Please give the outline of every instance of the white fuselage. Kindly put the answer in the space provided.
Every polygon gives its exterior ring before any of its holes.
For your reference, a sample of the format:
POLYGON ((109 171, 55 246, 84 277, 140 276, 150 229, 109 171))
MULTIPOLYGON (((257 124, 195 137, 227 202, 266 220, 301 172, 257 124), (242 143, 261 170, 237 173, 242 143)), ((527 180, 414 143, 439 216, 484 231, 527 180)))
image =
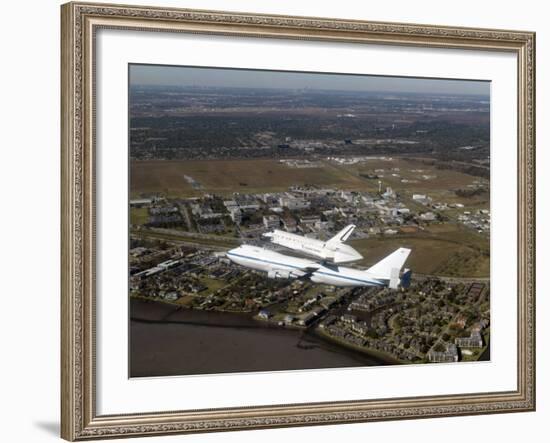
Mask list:
POLYGON ((264 235, 270 238, 271 242, 301 253, 337 263, 343 263, 356 261, 362 259, 362 256, 353 248, 341 242, 325 242, 320 240, 308 238, 300 235, 290 233, 276 229, 272 232, 264 235))
POLYGON ((355 287, 360 286, 386 286, 387 281, 375 277, 371 275, 366 271, 346 267, 338 266, 331 267, 322 266, 318 270, 314 271, 310 277, 311 282, 337 286, 351 286, 355 287))
POLYGON ((314 262, 307 259, 287 256, 267 249, 248 245, 244 245, 226 252, 227 257, 233 262, 251 269, 267 272, 270 277, 275 278, 296 278, 304 276, 312 266, 319 266, 314 262))
POLYGON ((233 262, 251 269, 267 272, 269 278, 298 278, 309 274, 309 278, 312 282, 336 286, 384 286, 388 283, 383 279, 378 279, 365 271, 339 266, 326 266, 307 259, 288 256, 268 249, 248 245, 244 245, 227 252, 227 257, 233 262))

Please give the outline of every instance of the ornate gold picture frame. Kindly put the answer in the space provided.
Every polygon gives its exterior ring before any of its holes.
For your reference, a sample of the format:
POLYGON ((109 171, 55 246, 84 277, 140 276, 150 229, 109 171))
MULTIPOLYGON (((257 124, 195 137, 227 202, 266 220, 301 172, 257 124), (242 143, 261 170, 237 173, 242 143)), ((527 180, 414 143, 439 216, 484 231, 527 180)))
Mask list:
POLYGON ((61 9, 62 141, 62 224, 61 381, 62 437, 70 441, 90 439, 328 424, 527 411, 535 410, 535 34, 530 32, 464 28, 299 17, 82 3, 76 2, 63 5, 61 9), (96 250, 95 213, 96 209, 95 128, 96 103, 95 36, 98 29, 113 29, 123 31, 146 31, 330 42, 337 43, 378 44, 429 48, 460 49, 514 53, 517 57, 518 170, 517 297, 517 389, 503 392, 486 392, 450 395, 290 404, 140 413, 130 411, 117 415, 98 415, 96 411, 96 329, 95 290, 96 250))

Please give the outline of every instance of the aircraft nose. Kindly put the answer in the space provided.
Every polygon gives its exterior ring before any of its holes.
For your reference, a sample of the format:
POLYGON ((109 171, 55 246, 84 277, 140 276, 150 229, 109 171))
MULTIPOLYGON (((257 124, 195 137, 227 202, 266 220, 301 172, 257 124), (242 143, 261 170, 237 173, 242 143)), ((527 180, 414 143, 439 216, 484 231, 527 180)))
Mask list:
POLYGON ((225 254, 232 255, 230 254, 235 254, 239 252, 239 248, 236 248, 232 249, 226 252, 228 253, 225 254))

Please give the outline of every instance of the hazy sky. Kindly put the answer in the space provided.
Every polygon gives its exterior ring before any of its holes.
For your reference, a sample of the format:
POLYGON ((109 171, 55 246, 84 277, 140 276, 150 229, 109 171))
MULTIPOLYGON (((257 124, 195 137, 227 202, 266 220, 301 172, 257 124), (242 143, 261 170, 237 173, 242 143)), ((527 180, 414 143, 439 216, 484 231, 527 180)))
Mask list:
POLYGON ((296 73, 292 72, 188 67, 149 65, 141 65, 131 64, 130 69, 130 85, 161 85, 235 87, 270 88, 280 88, 299 89, 308 87, 314 89, 365 91, 373 91, 466 94, 489 95, 490 82, 486 81, 432 79, 338 74, 296 73))

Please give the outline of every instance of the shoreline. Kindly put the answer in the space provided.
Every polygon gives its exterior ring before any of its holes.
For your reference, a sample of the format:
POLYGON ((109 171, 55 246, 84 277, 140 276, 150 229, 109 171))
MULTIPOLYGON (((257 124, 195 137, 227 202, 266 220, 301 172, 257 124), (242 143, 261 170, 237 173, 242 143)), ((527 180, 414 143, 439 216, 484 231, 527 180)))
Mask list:
POLYGON ((315 329, 313 332, 318 335, 322 338, 328 341, 336 343, 341 346, 380 360, 385 362, 385 365, 403 365, 407 364, 407 362, 400 360, 391 354, 371 348, 364 347, 356 345, 340 339, 331 335, 320 329, 315 329))
POLYGON ((385 366, 392 363, 385 359, 343 345, 318 334, 315 328, 299 329, 274 326, 253 318, 252 315, 178 309, 173 304, 133 299, 131 303, 130 329, 131 377, 247 372, 291 370, 332 369, 354 367, 385 366))
POLYGON ((342 348, 348 351, 352 351, 373 359, 380 360, 381 365, 393 365, 406 364, 407 362, 400 360, 391 354, 371 348, 360 347, 334 337, 317 327, 308 328, 295 325, 289 326, 280 326, 273 322, 258 319, 250 312, 236 312, 200 310, 184 307, 175 303, 168 302, 161 300, 151 300, 134 297, 141 302, 157 304, 174 308, 174 312, 179 312, 203 316, 206 314, 214 314, 217 316, 226 316, 226 320, 243 320, 242 323, 238 321, 234 323, 222 321, 220 322, 204 320, 180 320, 158 319, 149 319, 130 316, 130 320, 140 323, 161 324, 176 324, 204 327, 246 329, 267 329, 292 331, 315 336, 328 343, 342 348))
POLYGON ((407 362, 400 360, 391 354, 371 348, 360 347, 334 337, 317 327, 310 328, 300 327, 296 325, 290 326, 280 326, 273 322, 258 319, 250 312, 236 312, 200 310, 184 307, 175 303, 168 302, 161 300, 149 300, 145 298, 137 297, 131 297, 142 302, 159 304, 176 308, 177 312, 201 313, 197 315, 203 315, 206 313, 213 313, 235 319, 239 317, 244 317, 252 322, 247 324, 243 323, 231 323, 190 320, 169 320, 165 319, 159 320, 147 319, 130 316, 130 320, 143 323, 166 324, 178 324, 205 327, 230 328, 243 329, 258 329, 267 328, 275 330, 286 330, 300 332, 310 335, 313 335, 328 343, 359 353, 369 358, 380 360, 381 365, 396 365, 407 364, 407 362))

